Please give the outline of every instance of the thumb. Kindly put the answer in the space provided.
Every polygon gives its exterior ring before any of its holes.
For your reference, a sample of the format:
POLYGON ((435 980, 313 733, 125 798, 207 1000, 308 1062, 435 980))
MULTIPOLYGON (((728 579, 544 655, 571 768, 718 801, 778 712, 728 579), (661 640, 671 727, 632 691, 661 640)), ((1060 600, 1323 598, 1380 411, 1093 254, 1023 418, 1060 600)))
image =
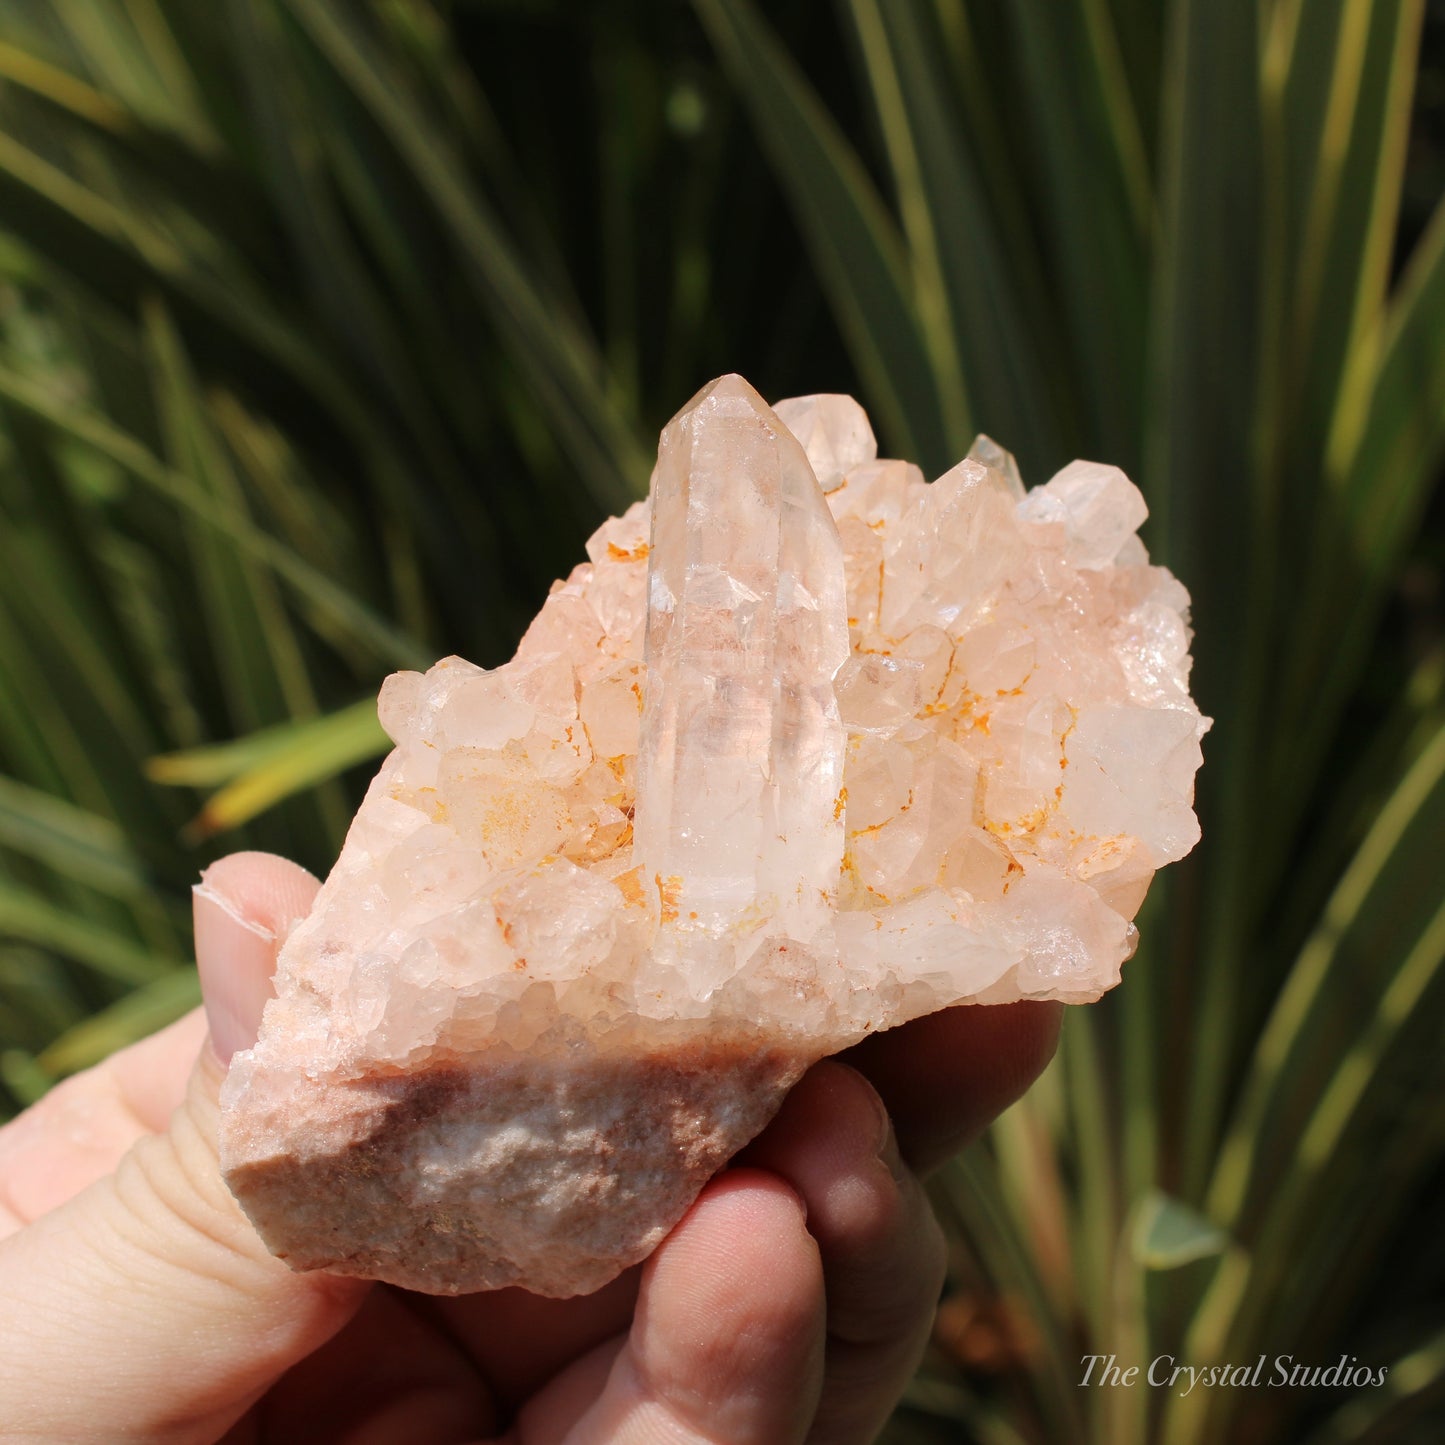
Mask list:
POLYGON ((215 1045, 204 1047, 168 1130, 138 1140, 113 1172, 0 1244, 0 1415, 4 1442, 213 1442, 226 1432, 279 1376, 334 1335, 359 1307, 366 1284, 320 1274, 298 1275, 269 1255, 221 1179, 217 1153, 218 1091, 231 1052, 253 1041, 280 941, 314 896, 317 882, 294 864, 262 854, 238 854, 211 867, 195 894, 197 953, 215 1045))

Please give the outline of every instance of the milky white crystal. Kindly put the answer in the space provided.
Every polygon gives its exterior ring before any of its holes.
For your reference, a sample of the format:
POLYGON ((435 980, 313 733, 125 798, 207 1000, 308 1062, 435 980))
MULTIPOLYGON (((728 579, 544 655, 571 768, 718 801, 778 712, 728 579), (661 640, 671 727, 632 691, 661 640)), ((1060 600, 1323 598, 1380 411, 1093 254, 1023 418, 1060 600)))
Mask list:
POLYGON ((445 1294, 516 1283, 553 1296, 593 1290, 654 1248, 709 1176, 765 1124, 804 1067, 872 1032, 949 1005, 1044 997, 1087 1002, 1114 984, 1135 943, 1133 919, 1155 870, 1194 846, 1193 783, 1206 724, 1188 695, 1187 593, 1138 542, 1144 501, 1118 469, 1079 461, 1027 493, 1008 454, 987 440, 931 485, 907 462, 879 460, 866 415, 851 398, 821 395, 768 405, 739 377, 724 377, 699 393, 663 432, 650 498, 596 532, 584 563, 554 588, 511 663, 488 672, 456 658, 387 679, 379 713, 396 746, 374 781, 314 909, 287 941, 257 1047, 235 1058, 223 1095, 223 1164, 232 1187, 272 1249, 299 1268, 324 1267, 445 1294))

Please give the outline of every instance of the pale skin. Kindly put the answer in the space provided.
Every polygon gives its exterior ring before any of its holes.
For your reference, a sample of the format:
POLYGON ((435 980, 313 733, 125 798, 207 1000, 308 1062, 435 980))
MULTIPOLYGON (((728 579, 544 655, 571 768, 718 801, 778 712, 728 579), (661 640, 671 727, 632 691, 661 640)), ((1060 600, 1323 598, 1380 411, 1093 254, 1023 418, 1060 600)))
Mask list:
POLYGON ((220 1441, 264 1445, 791 1445, 860 1445, 873 1439, 910 1378, 927 1338, 944 1271, 944 1243, 919 1181, 1024 1091, 1053 1054, 1062 1010, 1047 1003, 953 1010, 914 1023, 810 1070, 762 1137, 710 1185, 650 1259, 592 1297, 554 1302, 511 1289, 448 1301, 319 1274, 297 1275, 269 1255, 226 1190, 216 1163, 216 1094, 229 1054, 252 1039, 281 938, 314 897, 317 882, 294 864, 266 854, 237 854, 209 869, 196 901, 196 949, 212 1027, 201 1010, 65 1083, 0 1132, 0 1441, 5 1445, 192 1445, 220 1441))

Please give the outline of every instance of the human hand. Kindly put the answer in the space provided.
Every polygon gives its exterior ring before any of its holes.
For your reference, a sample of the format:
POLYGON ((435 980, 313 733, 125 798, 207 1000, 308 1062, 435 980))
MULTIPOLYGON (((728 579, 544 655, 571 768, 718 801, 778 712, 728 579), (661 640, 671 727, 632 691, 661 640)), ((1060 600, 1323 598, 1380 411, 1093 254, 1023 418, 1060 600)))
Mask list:
POLYGON ((281 938, 308 909, 318 884, 298 866, 266 854, 237 854, 211 867, 196 894, 196 946, 213 1045, 200 1011, 63 1084, 0 1132, 0 1445, 245 1442, 261 1445, 442 1445, 496 1438, 511 1445, 853 1442, 871 1441, 907 1382, 927 1337, 943 1271, 943 1244, 917 1175, 948 1156, 1023 1092, 1053 1054, 1062 1009, 1043 1003, 949 1010, 880 1036, 808 1072, 767 1130, 704 1193, 649 1260, 592 1296, 557 1302, 512 1289, 446 1300, 321 1274, 297 1275, 267 1252, 223 1184, 216 1156, 217 1092, 229 1054, 253 1041, 281 938))

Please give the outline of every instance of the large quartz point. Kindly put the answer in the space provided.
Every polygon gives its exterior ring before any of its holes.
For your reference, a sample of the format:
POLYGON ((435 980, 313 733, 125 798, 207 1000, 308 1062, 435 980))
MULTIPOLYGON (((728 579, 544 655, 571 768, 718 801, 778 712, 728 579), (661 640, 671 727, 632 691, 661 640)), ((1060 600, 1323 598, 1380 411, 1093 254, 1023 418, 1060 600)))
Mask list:
POLYGON ((396 746, 374 781, 313 911, 287 939, 256 1047, 235 1057, 223 1093, 222 1162, 231 1187, 271 1249, 299 1269, 324 1268, 442 1294, 516 1285, 556 1297, 591 1291, 652 1251, 716 1169, 764 1126, 807 1065, 872 1033, 945 1006, 1044 997, 1087 1002, 1114 984, 1135 943, 1134 918, 1154 871, 1197 841, 1191 794, 1206 724, 1188 695, 1187 593, 1140 545, 1141 495, 1116 468, 1078 462, 1026 493, 1010 456, 987 439, 931 486, 909 463, 879 460, 865 413, 848 397, 793 398, 772 409, 735 375, 704 388, 663 431, 650 499, 603 525, 569 579, 556 585, 512 662, 489 672, 456 658, 387 679, 379 713, 396 746))

